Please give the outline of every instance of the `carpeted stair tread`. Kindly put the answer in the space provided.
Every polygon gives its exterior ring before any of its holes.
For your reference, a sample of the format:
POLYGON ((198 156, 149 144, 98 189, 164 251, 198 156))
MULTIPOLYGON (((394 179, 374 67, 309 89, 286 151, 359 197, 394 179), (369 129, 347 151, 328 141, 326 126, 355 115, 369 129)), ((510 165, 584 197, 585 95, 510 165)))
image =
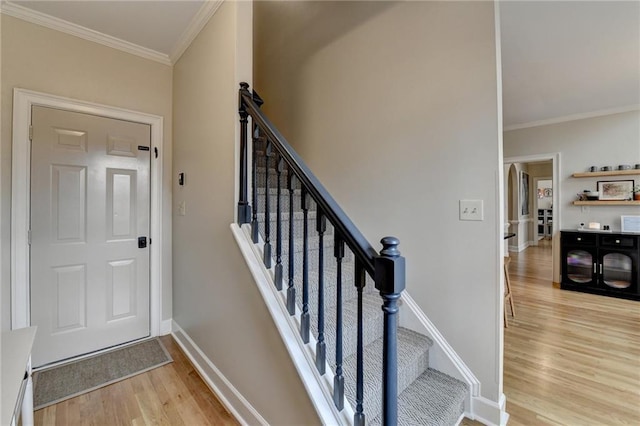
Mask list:
MULTIPOLYGON (((363 344, 366 345, 382 337, 383 333, 383 314, 380 298, 377 293, 363 293, 363 344)), ((357 344, 357 297, 343 301, 342 305, 343 311, 343 360, 355 353, 357 344)), ((330 307, 325 307, 325 340, 326 346, 327 362, 335 369, 336 316, 337 308, 335 303, 330 307)), ((316 314, 317 310, 312 303, 310 307, 311 319, 311 333, 317 340, 318 332, 318 326, 316 314)))
MULTIPOLYGON (((468 390, 466 384, 439 371, 429 368, 421 375, 406 389, 400 393, 398 403, 398 425, 412 425, 447 426, 456 424, 464 410, 464 401, 468 390)), ((373 426, 382 425, 382 419, 378 416, 366 424, 373 426)))
MULTIPOLYGON (((428 352, 432 342, 428 337, 403 327, 398 327, 398 347, 397 352, 398 390, 399 394, 406 388, 428 368, 428 352)), ((380 413, 382 404, 381 398, 382 392, 382 360, 383 338, 379 338, 364 348, 364 393, 363 405, 366 419, 375 418, 380 413)), ((356 353, 345 360, 344 374, 345 378, 345 395, 350 404, 355 408, 356 382, 356 353)))
MULTIPOLYGON (((336 297, 337 289, 337 269, 335 265, 325 265, 323 280, 324 297, 325 301, 325 310, 335 306, 337 301, 336 297)), ((342 300, 344 302, 357 296, 357 289, 354 284, 354 263, 343 263, 342 280, 342 300)), ((319 273, 317 269, 311 269, 308 274, 309 292, 309 303, 317 305, 318 284, 319 280, 319 273)), ((296 265, 294 279, 294 287, 296 291, 296 304, 301 307, 302 301, 302 286, 303 280, 301 271, 296 265)), ((376 295, 378 305, 382 306, 382 300, 379 295, 372 280, 368 278, 363 293, 376 295)), ((288 286, 288 270, 286 262, 283 266, 284 269, 283 286, 284 291, 288 286)))

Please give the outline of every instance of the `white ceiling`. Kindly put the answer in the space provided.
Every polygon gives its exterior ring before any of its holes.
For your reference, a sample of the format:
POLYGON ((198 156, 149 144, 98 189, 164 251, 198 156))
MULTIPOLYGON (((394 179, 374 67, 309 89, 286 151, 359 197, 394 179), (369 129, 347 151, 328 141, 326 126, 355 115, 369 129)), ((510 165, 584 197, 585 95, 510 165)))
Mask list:
POLYGON ((618 108, 640 104, 640 1, 508 1, 500 3, 503 83, 503 111, 505 127, 557 118, 572 115, 618 108))
MULTIPOLYGON (((500 5, 501 29, 504 127, 506 128, 563 117, 625 107, 640 104, 640 1, 541 1, 502 1, 500 5)), ((204 8, 214 2, 201 0, 156 0, 134 1, 121 0, 47 1, 18 0, 11 3, 93 30, 161 54, 170 59, 180 55, 180 44, 185 45, 185 37, 204 8)))

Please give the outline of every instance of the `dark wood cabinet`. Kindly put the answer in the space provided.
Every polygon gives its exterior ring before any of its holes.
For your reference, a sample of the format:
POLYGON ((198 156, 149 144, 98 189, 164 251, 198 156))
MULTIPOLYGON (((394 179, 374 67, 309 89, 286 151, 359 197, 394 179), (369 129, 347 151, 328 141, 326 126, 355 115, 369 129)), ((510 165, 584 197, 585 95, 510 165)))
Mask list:
POLYGON ((569 231, 561 231, 561 254, 562 276, 561 289, 586 292, 635 300, 640 300, 640 234, 627 234, 569 231))

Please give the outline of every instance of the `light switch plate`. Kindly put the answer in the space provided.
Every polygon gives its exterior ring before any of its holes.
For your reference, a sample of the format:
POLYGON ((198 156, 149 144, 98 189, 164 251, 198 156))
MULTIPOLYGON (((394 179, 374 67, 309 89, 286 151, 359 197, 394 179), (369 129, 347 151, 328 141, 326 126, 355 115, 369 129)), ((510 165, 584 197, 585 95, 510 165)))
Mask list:
POLYGON ((178 215, 181 216, 185 216, 186 214, 186 202, 184 201, 180 201, 178 207, 178 215))
POLYGON ((483 214, 483 200, 460 200, 459 205, 459 219, 467 221, 481 221, 484 219, 483 214))

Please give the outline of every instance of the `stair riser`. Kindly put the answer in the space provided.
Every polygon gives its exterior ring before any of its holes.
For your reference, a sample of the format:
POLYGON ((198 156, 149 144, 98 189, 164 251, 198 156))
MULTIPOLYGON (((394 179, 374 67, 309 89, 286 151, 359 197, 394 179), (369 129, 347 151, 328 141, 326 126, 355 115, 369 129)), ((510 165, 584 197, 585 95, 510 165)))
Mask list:
MULTIPOLYGON (((294 228, 294 240, 299 240, 301 245, 304 232, 304 219, 301 213, 295 213, 293 224, 294 228)), ((307 222, 307 235, 309 239, 319 237, 316 228, 315 212, 309 212, 307 222)), ((289 214, 281 214, 281 239, 288 242, 289 234, 289 214)), ((270 215, 271 220, 269 221, 270 227, 270 239, 275 242, 277 235, 277 225, 276 214, 270 215)), ((264 215, 257 215, 260 233, 265 239, 265 234, 264 215)), ((327 226, 324 236, 326 240, 333 240, 333 227, 327 226)))
MULTIPOLYGON (((381 364, 376 363, 372 354, 378 354, 382 352, 382 338, 367 347, 364 359, 365 384, 363 405, 366 419, 373 419, 382 411, 382 383, 381 364)), ((399 394, 415 381, 428 367, 428 345, 417 348, 412 345, 408 346, 399 338, 398 347, 398 378, 397 385, 399 394), (411 353, 407 358, 403 357, 402 353, 411 353)), ((351 404, 355 407, 355 378, 345 380, 345 393, 351 404)), ((354 355, 345 362, 345 368, 349 371, 351 376, 355 377, 356 360, 354 355)))
MULTIPOLYGON (((363 299, 363 345, 365 346, 382 337, 383 333, 383 313, 381 309, 381 303, 376 302, 376 297, 369 296, 363 299)), ((347 359, 357 352, 357 310, 356 299, 343 304, 343 360, 347 359)), ((327 361, 333 370, 335 371, 336 330, 335 307, 327 308, 325 318, 325 337, 327 361)), ((317 339, 318 333, 317 318, 315 314, 316 308, 312 310, 310 308, 312 328, 311 329, 312 335, 317 339)))
MULTIPOLYGON (((290 199, 288 189, 282 189, 280 198, 281 208, 281 213, 289 213, 290 199)), ((270 190, 269 202, 270 204, 269 208, 271 213, 275 213, 277 208, 277 203, 278 199, 277 194, 277 190, 270 190)), ((299 190, 294 193, 294 212, 302 212, 301 203, 301 195, 299 190)), ((262 214, 266 210, 264 193, 258 195, 258 201, 257 205, 258 209, 258 213, 262 214)), ((317 209, 314 203, 309 210, 314 211, 317 209)))
MULTIPOLYGON (((263 166, 256 169, 257 188, 264 188, 266 180, 266 170, 263 166)), ((277 188, 277 174, 275 169, 269 169, 269 186, 271 190, 277 188)), ((281 178, 280 183, 282 190, 288 189, 288 176, 286 172, 281 173, 281 178)), ((296 179, 294 179, 294 188, 299 189, 301 188, 300 182, 296 179)), ((251 181, 251 173, 249 173, 249 178, 251 181)))
MULTIPOLYGON (((337 278, 335 270, 325 272, 323 280, 324 298, 324 304, 326 309, 332 309, 337 303, 337 278)), ((342 278, 342 300, 345 302, 357 296, 357 290, 354 284, 353 273, 348 271, 343 271, 342 278)), ((310 304, 317 305, 318 285, 318 273, 312 270, 309 274, 309 283, 308 287, 310 304)), ((296 291, 296 302, 300 307, 302 304, 302 269, 295 269, 294 287, 296 291)), ((283 266, 283 288, 288 287, 288 270, 285 263, 283 266)), ((372 286, 367 286, 364 291, 369 292, 377 292, 372 286)), ((380 299, 380 305, 383 303, 380 299)))

